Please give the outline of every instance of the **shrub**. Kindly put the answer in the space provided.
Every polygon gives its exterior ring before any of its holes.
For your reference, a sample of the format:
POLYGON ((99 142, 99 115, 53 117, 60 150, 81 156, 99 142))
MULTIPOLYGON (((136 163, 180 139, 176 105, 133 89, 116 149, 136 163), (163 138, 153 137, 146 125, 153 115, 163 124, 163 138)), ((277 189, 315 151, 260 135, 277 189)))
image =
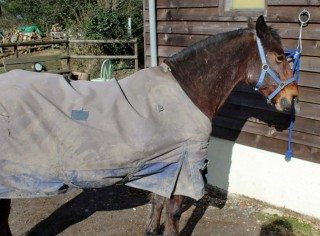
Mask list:
POLYGON ((84 24, 84 29, 87 37, 93 39, 126 39, 132 37, 142 37, 143 31, 143 17, 142 0, 133 0, 129 1, 120 1, 118 8, 116 10, 106 9, 97 9, 93 16, 86 18, 84 24), (127 25, 129 16, 132 20, 132 36, 128 35, 127 25))
MULTIPOLYGON (((90 39, 127 39, 137 37, 141 45, 143 34, 143 8, 141 0, 133 0, 129 1, 120 1, 117 10, 105 9, 99 9, 96 11, 94 16, 87 18, 84 23, 84 29, 86 37, 90 39), (131 35, 128 34, 128 18, 131 17, 132 21, 132 26, 131 35)), ((127 45, 114 44, 110 44, 103 47, 103 51, 108 54, 133 54, 133 49, 127 45)))
POLYGON ((85 34, 87 38, 94 39, 106 39, 104 38, 112 39, 121 38, 121 39, 126 37, 126 18, 121 14, 117 11, 99 9, 96 13, 96 15, 94 16, 86 22, 85 23, 84 28, 85 34))

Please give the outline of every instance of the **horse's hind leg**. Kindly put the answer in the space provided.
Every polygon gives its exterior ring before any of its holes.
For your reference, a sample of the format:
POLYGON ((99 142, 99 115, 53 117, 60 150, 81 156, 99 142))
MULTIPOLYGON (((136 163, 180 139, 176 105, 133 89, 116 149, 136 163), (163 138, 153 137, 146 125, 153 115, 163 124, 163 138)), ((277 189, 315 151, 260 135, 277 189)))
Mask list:
POLYGON ((161 215, 166 198, 153 193, 151 195, 151 210, 147 223, 145 233, 145 235, 156 235, 160 234, 160 223, 161 215))
POLYGON ((183 196, 179 195, 174 195, 172 198, 167 200, 166 205, 166 219, 165 230, 163 235, 166 236, 175 236, 179 235, 179 223, 182 212, 182 205, 184 198, 183 196))
POLYGON ((11 236, 11 233, 8 222, 10 212, 11 204, 11 200, 9 199, 0 199, 0 235, 3 236, 11 236))

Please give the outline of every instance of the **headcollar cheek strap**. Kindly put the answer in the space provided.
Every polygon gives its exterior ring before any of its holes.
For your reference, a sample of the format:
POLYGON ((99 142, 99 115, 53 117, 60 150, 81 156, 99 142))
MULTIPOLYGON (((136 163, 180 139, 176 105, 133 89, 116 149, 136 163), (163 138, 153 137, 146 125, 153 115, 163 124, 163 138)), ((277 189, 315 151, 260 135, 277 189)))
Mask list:
POLYGON ((262 68, 265 65, 267 65, 267 62, 263 46, 262 45, 260 38, 256 35, 257 43, 259 53, 262 64, 262 68))
POLYGON ((262 85, 264 81, 266 74, 267 70, 268 72, 269 67, 267 63, 266 58, 262 44, 260 39, 256 34, 256 38, 259 55, 262 63, 262 70, 260 74, 259 79, 255 87, 255 89, 257 92, 262 85))

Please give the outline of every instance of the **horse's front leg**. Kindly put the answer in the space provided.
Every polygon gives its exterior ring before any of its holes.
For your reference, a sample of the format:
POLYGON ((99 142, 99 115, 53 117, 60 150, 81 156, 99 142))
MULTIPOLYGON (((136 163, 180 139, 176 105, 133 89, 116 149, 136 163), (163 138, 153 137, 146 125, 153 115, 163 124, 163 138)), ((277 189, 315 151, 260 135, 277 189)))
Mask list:
POLYGON ((0 235, 3 236, 10 236, 12 235, 9 227, 9 223, 8 223, 10 211, 11 205, 11 200, 9 199, 0 199, 0 235))
POLYGON ((156 194, 152 193, 151 196, 151 211, 148 219, 147 222, 145 233, 147 235, 159 235, 160 233, 160 223, 161 215, 164 205, 166 198, 156 194))
POLYGON ((165 227, 164 236, 175 236, 179 235, 179 223, 182 212, 182 205, 184 198, 183 196, 179 195, 174 195, 172 198, 167 200, 166 205, 166 222, 165 227))

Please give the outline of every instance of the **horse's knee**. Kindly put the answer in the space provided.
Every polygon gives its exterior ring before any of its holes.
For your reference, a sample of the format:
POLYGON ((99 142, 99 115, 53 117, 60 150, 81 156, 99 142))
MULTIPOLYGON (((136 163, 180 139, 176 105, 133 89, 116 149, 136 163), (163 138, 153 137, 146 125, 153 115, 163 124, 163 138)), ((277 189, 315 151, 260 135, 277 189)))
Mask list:
POLYGON ((173 220, 175 221, 180 220, 182 213, 182 209, 181 207, 179 208, 175 208, 171 210, 173 211, 169 212, 169 217, 173 220))

